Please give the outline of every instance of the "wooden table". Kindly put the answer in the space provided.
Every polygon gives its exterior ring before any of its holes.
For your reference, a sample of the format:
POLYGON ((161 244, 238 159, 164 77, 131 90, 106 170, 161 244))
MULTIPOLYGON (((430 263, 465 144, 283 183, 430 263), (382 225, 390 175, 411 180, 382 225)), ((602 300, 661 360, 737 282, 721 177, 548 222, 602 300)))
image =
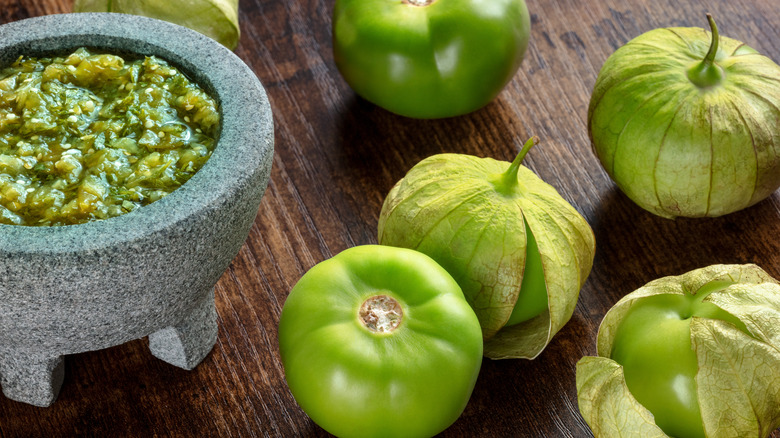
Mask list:
MULTIPOLYGON (((717 263, 756 263, 780 278, 780 196, 776 194, 752 208, 717 219, 667 221, 644 212, 616 189, 591 152, 585 121, 590 94, 601 65, 615 49, 646 30, 670 26, 706 26, 705 12, 714 13, 722 34, 739 39, 780 62, 780 11, 773 0, 578 0, 527 0, 533 23, 530 47, 518 74, 494 102, 473 114, 444 120, 422 121, 398 117, 357 98, 340 76, 334 64, 331 47, 331 1, 291 0, 240 0, 241 41, 236 53, 254 70, 267 89, 274 112, 276 149, 271 180, 248 240, 216 286, 219 337, 213 352, 192 372, 184 371, 153 358, 144 339, 106 350, 66 356, 66 378, 57 402, 48 408, 36 408, 0 397, 0 436, 327 436, 299 409, 286 385, 278 353, 277 330, 280 309, 292 285, 313 265, 355 245, 376 243, 376 228, 382 201, 393 184, 421 159, 440 152, 455 152, 511 160, 524 140, 535 134, 542 139, 524 163, 557 189, 592 225, 598 242, 595 263, 572 318, 537 360, 484 361, 475 391, 463 415, 443 436, 462 437, 590 437, 590 430, 577 411, 574 364, 584 355, 595 355, 595 333, 604 314, 620 297, 653 279, 717 263)), ((0 0, 0 24, 34 16, 71 11, 71 0, 0 0)))

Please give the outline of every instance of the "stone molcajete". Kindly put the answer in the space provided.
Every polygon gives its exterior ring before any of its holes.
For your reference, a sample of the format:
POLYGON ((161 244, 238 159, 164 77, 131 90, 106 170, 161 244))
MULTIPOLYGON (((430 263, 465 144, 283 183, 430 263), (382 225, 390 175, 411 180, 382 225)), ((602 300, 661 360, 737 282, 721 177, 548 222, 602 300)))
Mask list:
POLYGON ((257 77, 239 58, 218 43, 189 29, 148 18, 116 14, 64 14, 25 20, 0 26, 0 66, 9 65, 21 55, 32 56, 65 52, 82 46, 123 55, 154 55, 171 62, 218 100, 223 117, 218 144, 206 165, 183 186, 161 200, 120 217, 77 225, 53 227, 0 226, 0 380, 4 394, 12 399, 43 407, 54 402, 63 379, 63 355, 102 349, 149 335, 149 348, 156 357, 182 368, 192 369, 210 352, 216 340, 217 330, 213 286, 244 243, 268 181, 273 151, 273 125, 269 102, 257 77))

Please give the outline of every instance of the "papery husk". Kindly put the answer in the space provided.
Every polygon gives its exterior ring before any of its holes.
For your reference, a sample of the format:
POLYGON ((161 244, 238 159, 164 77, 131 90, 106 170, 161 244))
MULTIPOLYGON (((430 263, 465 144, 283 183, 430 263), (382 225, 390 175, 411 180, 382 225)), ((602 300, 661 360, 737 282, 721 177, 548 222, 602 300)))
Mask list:
POLYGON ((72 12, 111 12, 145 16, 178 24, 195 30, 217 41, 232 50, 237 47, 240 34, 238 23, 238 0, 93 0, 75 0, 72 12))
MULTIPOLYGON (((705 431, 708 437, 724 437, 749 436, 766 437, 780 425, 780 345, 772 345, 755 340, 726 322, 702 318, 694 318, 691 324, 691 334, 700 369, 696 377, 697 393, 705 431)), ((780 295, 780 287, 775 291, 780 295)))
POLYGON ((663 294, 694 294, 704 286, 716 281, 729 286, 706 295, 703 302, 710 302, 729 312, 743 322, 752 336, 747 335, 728 322, 693 316, 691 323, 691 341, 698 360, 699 370, 696 377, 697 391, 704 429, 708 437, 767 436, 780 425, 780 308, 780 284, 756 265, 714 265, 681 275, 658 279, 627 295, 608 311, 599 329, 597 347, 599 358, 585 357, 578 362, 577 382, 580 411, 597 436, 643 436, 648 424, 655 425, 651 413, 636 409, 637 402, 627 389, 621 366, 610 358, 615 333, 634 302, 646 297, 663 294), (597 431, 620 429, 616 418, 625 420, 626 427, 617 434, 600 435, 597 431), (609 411, 625 409, 623 414, 609 411))
POLYGON ((639 403, 630 392, 626 384, 623 372, 623 367, 612 359, 601 357, 584 357, 577 363, 576 374, 576 382, 579 408, 582 415, 590 426, 595 437, 614 438, 634 437, 639 438, 666 438, 667 436, 655 423, 652 413, 639 403))
POLYGON ((780 116, 780 66, 739 41, 721 36, 714 61, 724 72, 722 84, 701 88, 687 77, 687 69, 703 60, 710 46, 712 34, 700 28, 665 28, 650 31, 634 38, 611 55, 601 69, 589 104, 588 127, 594 151, 606 171, 624 193, 642 208, 663 217, 714 217, 740 210, 765 199, 780 186, 780 132, 777 121, 780 116))
POLYGON ((517 177, 520 195, 508 196, 498 193, 489 178, 506 172, 511 163, 459 154, 440 154, 425 159, 412 168, 404 178, 397 183, 386 198, 379 220, 379 240, 381 244, 416 249, 430 256, 448 270, 458 282, 480 321, 485 341, 485 356, 495 359, 536 357, 570 318, 576 304, 579 292, 591 269, 595 248, 595 241, 591 230, 584 218, 549 185, 545 183, 527 168, 520 166, 517 177), (538 316, 514 326, 504 327, 511 314, 520 291, 526 256, 525 222, 537 241, 542 261, 548 298, 548 309, 538 316))

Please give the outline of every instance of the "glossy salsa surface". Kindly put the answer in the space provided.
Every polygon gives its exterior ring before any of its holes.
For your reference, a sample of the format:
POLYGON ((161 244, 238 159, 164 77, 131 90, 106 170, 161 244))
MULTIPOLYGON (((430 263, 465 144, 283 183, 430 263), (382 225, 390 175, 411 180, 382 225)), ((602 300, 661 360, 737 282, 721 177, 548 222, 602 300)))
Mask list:
POLYGON ((35 58, 21 57, 12 65, 0 71, 0 224, 39 226, 70 225, 118 216, 160 199, 182 185, 204 165, 213 151, 218 133, 220 117, 217 102, 173 66, 154 56, 131 60, 110 54, 94 54, 83 47, 66 57, 35 58))

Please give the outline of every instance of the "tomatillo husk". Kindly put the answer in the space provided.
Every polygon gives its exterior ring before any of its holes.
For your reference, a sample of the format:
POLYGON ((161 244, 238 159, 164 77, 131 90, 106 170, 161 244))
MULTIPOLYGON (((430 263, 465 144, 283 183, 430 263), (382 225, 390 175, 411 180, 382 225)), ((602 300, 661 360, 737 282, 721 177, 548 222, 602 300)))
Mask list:
POLYGON ((681 275, 658 279, 627 295, 608 311, 600 326, 597 343, 598 357, 584 357, 578 362, 576 379, 580 411, 597 437, 641 437, 766 437, 780 425, 780 284, 756 265, 714 265, 681 275))
POLYGON ((121 13, 144 16, 174 23, 197 31, 217 41, 231 50, 235 50, 239 41, 240 33, 238 11, 238 0, 114 0, 110 1, 102 0, 75 0, 73 7, 73 12, 106 12, 121 13))
POLYGON ((642 208, 662 217, 716 217, 748 207, 766 198, 780 186, 780 66, 740 41, 720 36, 712 17, 708 15, 712 33, 700 28, 665 28, 653 30, 636 37, 611 55, 600 71, 589 105, 588 126, 594 151, 606 171, 624 193, 642 208))
POLYGON ((492 359, 536 357, 571 317, 581 288, 590 272, 595 252, 595 241, 591 228, 582 216, 551 187, 520 163, 536 141, 535 137, 528 141, 513 163, 461 154, 440 154, 425 159, 412 168, 392 189, 385 200, 379 219, 378 239, 381 244, 415 249, 428 255, 439 263, 455 278, 478 317, 485 342, 484 355, 492 359))

